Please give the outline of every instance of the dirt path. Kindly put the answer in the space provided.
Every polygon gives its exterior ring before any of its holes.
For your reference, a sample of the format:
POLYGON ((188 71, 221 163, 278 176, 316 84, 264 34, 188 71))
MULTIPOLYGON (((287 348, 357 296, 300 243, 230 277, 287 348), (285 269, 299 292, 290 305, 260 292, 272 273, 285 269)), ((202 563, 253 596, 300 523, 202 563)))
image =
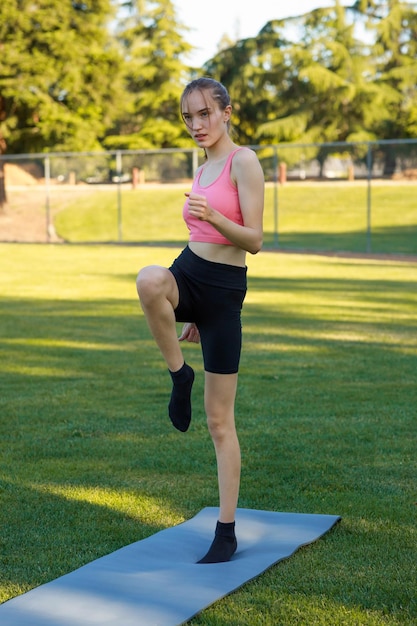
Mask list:
POLYGON ((44 183, 39 177, 41 173, 35 167, 29 168, 24 168, 12 163, 5 163, 5 177, 7 185, 7 195, 8 203, 0 212, 0 242, 41 242, 60 241, 53 231, 53 227, 48 227, 46 209, 46 193, 44 183))
MULTIPOLYGON (((50 224, 48 228, 45 191, 43 188, 36 188, 32 187, 28 189, 14 188, 8 189, 8 204, 0 214, 0 242, 31 242, 35 243, 60 242, 61 240, 55 233, 52 222, 52 215, 53 211, 51 210, 50 224)), ((61 209, 65 201, 65 197, 70 201, 72 201, 67 192, 60 202, 61 209)))

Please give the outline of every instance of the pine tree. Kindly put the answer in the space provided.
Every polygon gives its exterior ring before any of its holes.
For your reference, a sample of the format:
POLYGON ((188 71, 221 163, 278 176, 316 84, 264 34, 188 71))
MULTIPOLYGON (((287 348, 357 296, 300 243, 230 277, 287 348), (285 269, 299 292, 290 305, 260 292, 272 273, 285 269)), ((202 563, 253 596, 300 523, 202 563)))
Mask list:
MULTIPOLYGON (((119 92, 118 78, 121 59, 109 35, 109 21, 115 16, 111 0, 89 0, 66 2, 59 0, 8 0, 0 5, 0 153, 31 153, 45 151, 93 149, 100 146, 99 141, 111 119, 119 92)), ((0 178, 0 204, 5 203, 4 178, 0 178)))
POLYGON ((170 147, 183 145, 185 136, 179 116, 179 99, 190 70, 183 60, 192 47, 183 39, 182 32, 185 28, 178 23, 175 9, 171 0, 133 0, 127 3, 127 15, 121 20, 116 34, 122 48, 125 61, 125 108, 106 138, 105 145, 109 148, 145 149, 170 147))

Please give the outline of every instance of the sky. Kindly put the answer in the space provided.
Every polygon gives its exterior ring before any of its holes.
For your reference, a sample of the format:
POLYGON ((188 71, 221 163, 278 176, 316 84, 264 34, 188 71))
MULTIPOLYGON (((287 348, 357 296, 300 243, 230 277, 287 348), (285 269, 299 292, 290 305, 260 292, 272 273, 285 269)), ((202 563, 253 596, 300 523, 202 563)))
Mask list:
MULTIPOLYGON (((173 2, 180 22, 190 29, 186 37, 189 43, 194 46, 195 50, 187 60, 190 65, 200 67, 216 54, 220 40, 226 34, 233 40, 242 39, 256 36, 265 24, 271 20, 300 15, 320 7, 329 7, 336 3, 332 0, 211 0, 174 0, 173 2)), ((342 5, 351 5, 350 1, 342 1, 342 5)))

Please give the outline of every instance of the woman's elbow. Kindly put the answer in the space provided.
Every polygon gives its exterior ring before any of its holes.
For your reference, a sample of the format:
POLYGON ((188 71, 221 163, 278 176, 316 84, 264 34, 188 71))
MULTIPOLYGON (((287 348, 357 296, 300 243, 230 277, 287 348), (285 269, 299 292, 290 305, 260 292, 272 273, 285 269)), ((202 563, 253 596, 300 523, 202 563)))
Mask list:
POLYGON ((260 237, 256 239, 248 250, 249 253, 253 255, 256 255, 262 248, 263 243, 263 239, 264 238, 260 237))

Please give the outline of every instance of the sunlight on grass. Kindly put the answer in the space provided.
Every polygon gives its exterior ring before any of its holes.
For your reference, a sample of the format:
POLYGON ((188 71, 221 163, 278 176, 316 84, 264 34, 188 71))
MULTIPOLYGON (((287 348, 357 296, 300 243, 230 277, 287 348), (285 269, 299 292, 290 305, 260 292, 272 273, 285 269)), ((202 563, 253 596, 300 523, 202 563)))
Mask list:
MULTIPOLYGON (((11 374, 25 375, 28 376, 39 377, 39 378, 48 376, 54 378, 60 378, 64 376, 68 378, 79 378, 79 371, 63 368, 59 369, 55 366, 51 367, 16 365, 11 364, 6 367, 0 367, 1 371, 11 374)), ((90 377, 94 377, 91 372, 90 377)), ((89 376, 88 374, 84 374, 84 376, 89 376)))
POLYGON ((159 526, 162 517, 167 527, 178 524, 186 520, 183 516, 179 516, 177 511, 172 510, 170 511, 165 502, 153 497, 138 493, 130 492, 123 490, 112 490, 107 488, 93 487, 88 488, 83 486, 77 485, 31 484, 30 488, 43 493, 49 493, 64 498, 69 501, 76 501, 83 502, 111 509, 146 524, 159 526))
POLYGON ((17 338, 9 339, 2 339, 2 343, 6 345, 46 347, 67 348, 85 350, 107 350, 112 351, 116 350, 125 351, 127 346, 124 344, 117 345, 116 343, 97 343, 74 341, 54 339, 34 338, 21 339, 17 338))

